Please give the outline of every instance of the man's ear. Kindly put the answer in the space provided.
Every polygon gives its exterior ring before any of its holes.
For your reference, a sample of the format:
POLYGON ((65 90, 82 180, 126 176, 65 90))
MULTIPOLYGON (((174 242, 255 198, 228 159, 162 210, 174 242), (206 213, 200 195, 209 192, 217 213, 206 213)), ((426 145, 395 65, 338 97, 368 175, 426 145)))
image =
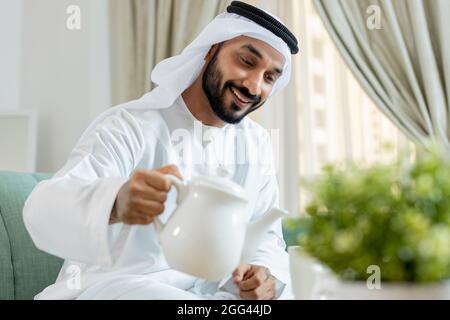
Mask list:
POLYGON ((211 59, 212 58, 219 47, 219 44, 214 44, 209 50, 207 54, 205 55, 204 60, 206 61, 211 59))

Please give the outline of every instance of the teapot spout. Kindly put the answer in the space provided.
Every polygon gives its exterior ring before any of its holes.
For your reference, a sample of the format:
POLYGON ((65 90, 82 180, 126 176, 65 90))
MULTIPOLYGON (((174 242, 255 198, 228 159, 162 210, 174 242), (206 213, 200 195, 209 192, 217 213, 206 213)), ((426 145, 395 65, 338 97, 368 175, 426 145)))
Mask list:
POLYGON ((241 257, 241 263, 247 262, 254 254, 256 252, 269 228, 279 219, 287 215, 288 212, 279 208, 274 207, 270 211, 266 213, 255 221, 250 223, 247 227, 243 251, 241 257))

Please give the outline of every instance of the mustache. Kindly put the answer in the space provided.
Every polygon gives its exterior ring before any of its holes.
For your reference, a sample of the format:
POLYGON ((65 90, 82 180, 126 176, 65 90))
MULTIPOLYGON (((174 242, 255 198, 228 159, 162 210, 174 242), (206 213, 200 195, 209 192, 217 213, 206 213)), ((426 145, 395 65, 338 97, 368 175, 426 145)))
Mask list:
POLYGON ((227 82, 225 86, 225 88, 234 88, 234 89, 239 91, 239 93, 243 96, 249 101, 256 104, 260 102, 261 100, 261 96, 259 95, 252 95, 246 87, 242 87, 238 86, 231 82, 227 82))

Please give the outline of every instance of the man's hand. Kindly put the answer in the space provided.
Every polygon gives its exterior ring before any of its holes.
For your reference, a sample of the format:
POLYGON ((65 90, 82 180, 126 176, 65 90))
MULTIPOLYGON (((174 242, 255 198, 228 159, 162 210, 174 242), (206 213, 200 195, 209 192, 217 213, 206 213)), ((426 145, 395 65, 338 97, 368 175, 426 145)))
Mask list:
POLYGON ((176 166, 172 165, 154 170, 139 170, 135 172, 127 183, 122 186, 117 195, 114 206, 111 213, 110 224, 121 222, 128 224, 138 224, 143 225, 150 224, 157 215, 161 214, 164 210, 164 203, 167 198, 167 194, 171 187, 171 182, 165 174, 171 174, 176 176, 181 179, 182 178, 176 166))
POLYGON ((267 268, 260 266, 245 264, 240 264, 233 273, 233 281, 238 286, 240 293, 240 297, 244 299, 269 300, 275 298, 276 290, 275 279, 267 268))

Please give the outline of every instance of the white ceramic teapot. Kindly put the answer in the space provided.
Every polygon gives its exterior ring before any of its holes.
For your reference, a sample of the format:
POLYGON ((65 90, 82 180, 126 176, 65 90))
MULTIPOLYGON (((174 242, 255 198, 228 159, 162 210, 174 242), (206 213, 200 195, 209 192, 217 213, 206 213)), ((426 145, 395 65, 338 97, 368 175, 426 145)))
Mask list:
POLYGON ((168 175, 177 191, 177 207, 170 217, 165 226, 158 217, 154 221, 155 226, 166 260, 171 267, 179 271, 212 281, 220 280, 232 272, 239 264, 244 262, 254 254, 268 228, 278 219, 288 212, 275 208, 266 213, 256 221, 248 223, 246 218, 248 214, 247 209, 248 199, 245 191, 241 186, 222 176, 207 177, 203 176, 194 177, 189 182, 181 181, 174 176, 168 175))

